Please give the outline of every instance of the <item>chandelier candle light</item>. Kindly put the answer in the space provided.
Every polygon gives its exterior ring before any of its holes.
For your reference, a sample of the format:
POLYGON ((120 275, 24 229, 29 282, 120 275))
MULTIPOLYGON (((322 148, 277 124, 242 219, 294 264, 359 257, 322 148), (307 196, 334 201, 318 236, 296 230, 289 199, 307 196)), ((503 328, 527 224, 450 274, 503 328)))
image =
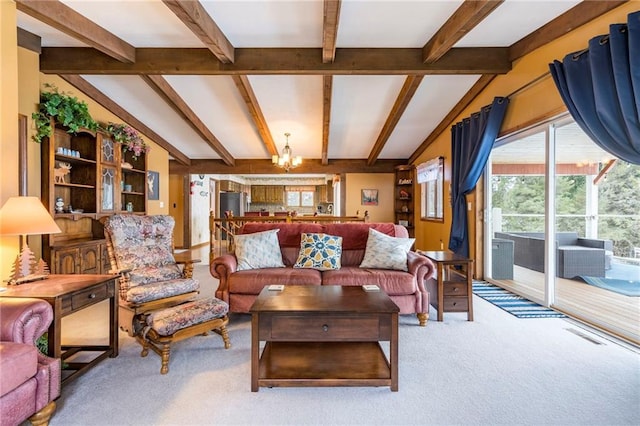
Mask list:
POLYGON ((37 262, 33 253, 27 245, 26 235, 34 235, 58 233, 62 232, 38 197, 29 196, 10 197, 0 210, 0 235, 14 235, 25 236, 21 242, 21 251, 14 264, 11 278, 9 280, 9 284, 20 284, 46 278, 49 273, 48 265, 41 259, 37 262))
POLYGON ((286 140, 286 144, 282 152, 282 156, 274 155, 272 157, 272 163, 282 168, 287 172, 292 168, 299 166, 302 162, 301 156, 293 157, 291 149, 289 145, 288 140, 290 133, 285 133, 286 140))

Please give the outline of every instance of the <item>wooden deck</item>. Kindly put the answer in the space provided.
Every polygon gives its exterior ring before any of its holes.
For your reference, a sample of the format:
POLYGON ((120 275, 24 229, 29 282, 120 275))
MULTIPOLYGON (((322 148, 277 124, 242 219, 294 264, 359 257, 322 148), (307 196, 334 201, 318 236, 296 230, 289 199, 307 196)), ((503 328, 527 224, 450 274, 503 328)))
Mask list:
MULTIPOLYGON (((555 301, 551 307, 570 316, 640 346, 640 297, 630 297, 590 285, 583 282, 560 278, 556 278, 556 284, 555 301)), ((540 304, 544 304, 544 274, 518 266, 514 266, 514 280, 487 280, 540 304)))

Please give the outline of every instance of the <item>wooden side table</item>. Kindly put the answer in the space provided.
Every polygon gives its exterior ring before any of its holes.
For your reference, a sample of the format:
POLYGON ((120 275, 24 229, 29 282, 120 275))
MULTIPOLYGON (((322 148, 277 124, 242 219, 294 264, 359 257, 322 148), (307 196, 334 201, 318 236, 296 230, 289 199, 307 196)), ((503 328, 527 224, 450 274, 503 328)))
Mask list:
POLYGON ((118 310, 117 275, 71 274, 73 275, 50 275, 48 279, 14 286, 8 286, 6 291, 0 293, 0 297, 40 298, 46 301, 53 307, 54 317, 48 331, 48 355, 55 358, 61 358, 66 365, 62 373, 62 385, 80 375, 106 357, 116 357, 118 353, 118 310), (86 345, 78 346, 61 346, 61 326, 63 317, 98 303, 106 299, 110 299, 109 342, 107 346, 86 345), (70 358, 80 352, 99 353, 89 361, 81 362, 70 358))
POLYGON ((451 252, 441 251, 422 251, 418 250, 417 252, 425 256, 435 263, 437 268, 437 279, 429 278, 426 280, 425 284, 430 294, 430 303, 437 311, 437 321, 443 321, 444 312, 467 312, 468 321, 473 321, 472 265, 473 260, 456 254, 451 252))

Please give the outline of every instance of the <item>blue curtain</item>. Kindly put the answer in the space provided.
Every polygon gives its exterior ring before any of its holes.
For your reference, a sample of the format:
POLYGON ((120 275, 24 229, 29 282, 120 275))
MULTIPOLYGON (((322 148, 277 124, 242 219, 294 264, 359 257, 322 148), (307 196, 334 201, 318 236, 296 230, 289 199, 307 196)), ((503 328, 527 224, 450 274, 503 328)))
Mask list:
POLYGON ((508 98, 496 97, 491 105, 483 108, 478 112, 452 126, 452 182, 451 187, 452 209, 452 221, 449 244, 449 249, 455 253, 465 256, 469 255, 467 209, 466 195, 473 190, 483 171, 496 138, 500 129, 509 102, 508 98))
POLYGON ((588 49, 566 55, 562 62, 554 61, 550 66, 550 71, 563 100, 572 116, 585 133, 602 149, 627 162, 640 165, 640 11, 628 14, 628 23, 610 25, 610 34, 594 37, 589 42, 588 49))

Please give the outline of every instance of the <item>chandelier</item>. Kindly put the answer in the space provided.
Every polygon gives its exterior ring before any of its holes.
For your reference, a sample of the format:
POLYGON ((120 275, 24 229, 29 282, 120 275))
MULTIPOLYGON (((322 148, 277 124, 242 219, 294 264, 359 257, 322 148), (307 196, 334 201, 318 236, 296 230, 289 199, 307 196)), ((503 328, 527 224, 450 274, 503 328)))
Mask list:
POLYGON ((286 144, 282 152, 282 156, 274 155, 272 157, 272 163, 282 168, 287 172, 292 168, 299 166, 302 162, 301 156, 293 157, 291 149, 289 145, 288 140, 290 133, 285 133, 286 140, 286 144))

